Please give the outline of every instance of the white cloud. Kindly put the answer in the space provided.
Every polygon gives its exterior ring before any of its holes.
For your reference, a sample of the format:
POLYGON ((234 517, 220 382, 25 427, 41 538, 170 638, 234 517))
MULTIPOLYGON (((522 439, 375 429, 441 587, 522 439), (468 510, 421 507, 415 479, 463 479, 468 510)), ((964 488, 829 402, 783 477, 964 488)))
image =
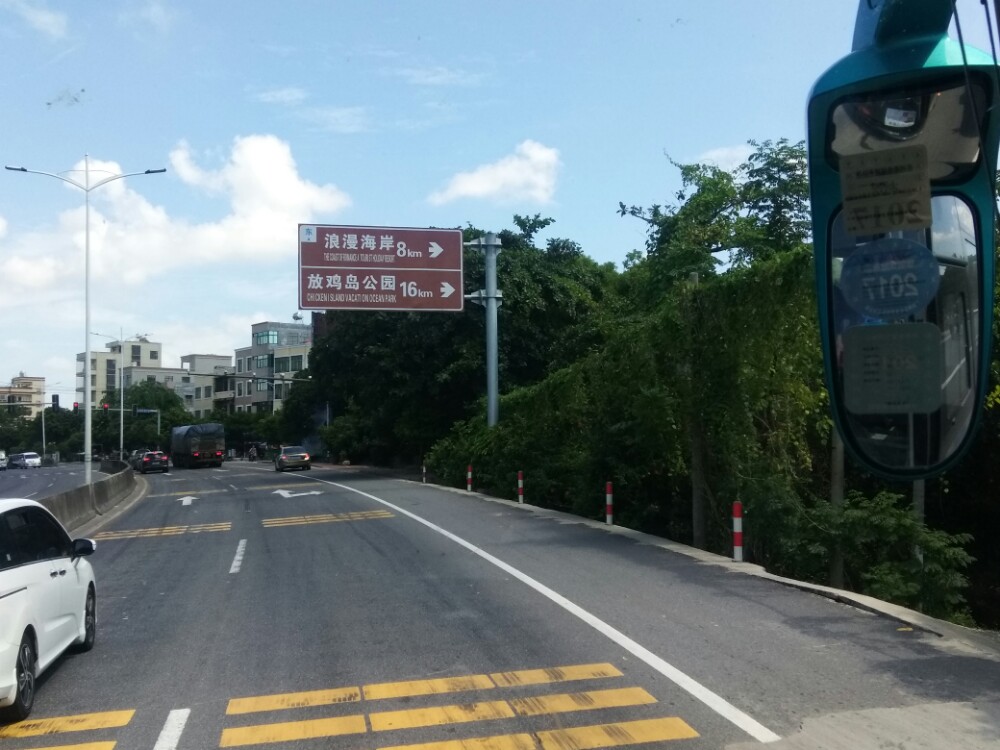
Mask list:
POLYGON ((452 69, 441 66, 433 66, 421 68, 403 68, 395 70, 394 74, 406 79, 411 84, 422 86, 474 86, 480 83, 483 76, 456 69, 452 69))
POLYGON ((259 102, 267 104, 275 104, 288 106, 301 104, 308 96, 307 92, 300 88, 296 87, 285 87, 264 90, 259 92, 254 95, 254 99, 259 102))
POLYGON ((529 201, 546 204, 551 201, 555 191, 557 174, 560 164, 559 151, 532 140, 525 140, 515 148, 515 152, 493 163, 482 165, 470 171, 454 175, 444 189, 431 194, 427 200, 434 205, 440 205, 464 198, 476 198, 500 202, 529 201))
POLYGON ((140 27, 144 29, 151 29, 161 34, 169 32, 175 21, 176 13, 160 0, 146 0, 146 1, 121 13, 119 17, 122 22, 128 25, 140 27))
POLYGON ((68 23, 66 14, 49 10, 43 7, 43 3, 26 0, 0 0, 0 8, 9 10, 18 16, 32 28, 54 38, 61 38, 66 35, 68 23))
POLYGON ((320 128, 327 131, 343 134, 349 134, 368 131, 369 127, 367 114, 364 107, 326 107, 308 109, 301 114, 304 118, 320 128))
POLYGON ((725 171, 731 172, 740 167, 755 150, 747 144, 737 146, 723 147, 712 149, 701 154, 695 161, 699 163, 705 163, 713 165, 725 171))

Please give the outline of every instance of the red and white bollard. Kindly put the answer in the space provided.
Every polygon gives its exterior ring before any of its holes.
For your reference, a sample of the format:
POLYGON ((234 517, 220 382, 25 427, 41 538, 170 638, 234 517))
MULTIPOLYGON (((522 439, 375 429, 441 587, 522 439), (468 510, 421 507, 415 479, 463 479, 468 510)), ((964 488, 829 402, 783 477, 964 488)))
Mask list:
POLYGON ((518 473, 518 502, 524 504, 524 484, 523 471, 519 470, 518 473))
POLYGON ((467 468, 467 491, 472 492, 472 466, 470 463, 467 468))
POLYGON ((606 525, 613 525, 613 499, 612 482, 608 481, 606 484, 606 525))
POLYGON ((422 483, 426 483, 427 479, 426 478, 426 465, 422 465, 422 483))
POLYGON ((739 562, 743 562, 743 540, 742 517, 743 513, 741 501, 734 501, 732 511, 733 519, 733 560, 739 562))

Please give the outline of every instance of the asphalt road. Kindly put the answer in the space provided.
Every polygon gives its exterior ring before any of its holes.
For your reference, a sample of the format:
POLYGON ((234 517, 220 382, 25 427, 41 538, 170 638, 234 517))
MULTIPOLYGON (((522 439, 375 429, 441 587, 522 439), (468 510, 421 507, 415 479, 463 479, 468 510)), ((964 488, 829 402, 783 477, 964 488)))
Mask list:
MULTIPOLYGON (((81 462, 56 465, 30 469, 19 469, 9 468, 5 471, 0 471, 0 497, 8 498, 14 497, 38 500, 84 485, 84 466, 81 462)), ((98 471, 98 464, 94 464, 93 473, 95 480, 107 475, 98 471)))
POLYGON ((741 574, 555 514, 544 514, 463 492, 336 468, 277 474, 265 464, 234 463, 218 469, 145 476, 149 493, 125 512, 86 533, 97 539, 98 639, 92 653, 64 657, 41 682, 30 721, 0 729, 0 750, 78 747, 87 750, 202 750, 219 747, 330 748, 419 748, 423 750, 500 750, 629 747, 708 749, 779 740, 790 748, 803 723, 832 722, 872 710, 970 724, 960 728, 1000 735, 1000 721, 987 709, 1000 702, 999 660, 884 617, 757 577, 741 574), (981 726, 953 706, 983 706, 981 726))

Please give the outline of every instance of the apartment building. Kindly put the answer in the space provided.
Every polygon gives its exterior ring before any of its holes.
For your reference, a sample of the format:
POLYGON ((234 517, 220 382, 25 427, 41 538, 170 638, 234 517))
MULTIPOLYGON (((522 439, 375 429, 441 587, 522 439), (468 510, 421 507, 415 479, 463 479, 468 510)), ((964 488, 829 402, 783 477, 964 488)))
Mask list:
POLYGON ((145 368, 150 371, 161 369, 162 355, 162 345, 140 336, 134 340, 113 340, 107 343, 107 351, 92 350, 89 371, 85 379, 84 366, 85 353, 77 353, 76 391, 81 405, 85 402, 84 381, 89 381, 92 408, 96 408, 104 398, 112 399, 119 386, 120 372, 124 373, 124 386, 127 387, 134 382, 138 382, 134 372, 130 372, 130 368, 145 368))
POLYGON ((235 363, 230 371, 216 379, 216 407, 238 412, 271 413, 280 409, 283 401, 290 391, 299 372, 307 367, 313 338, 313 326, 308 324, 267 321, 251 325, 251 345, 235 350, 235 363))
POLYGON ((14 410, 19 413, 32 418, 42 411, 45 401, 45 377, 25 376, 22 371, 17 377, 12 378, 10 385, 0 386, 0 404, 7 404, 5 408, 14 410))

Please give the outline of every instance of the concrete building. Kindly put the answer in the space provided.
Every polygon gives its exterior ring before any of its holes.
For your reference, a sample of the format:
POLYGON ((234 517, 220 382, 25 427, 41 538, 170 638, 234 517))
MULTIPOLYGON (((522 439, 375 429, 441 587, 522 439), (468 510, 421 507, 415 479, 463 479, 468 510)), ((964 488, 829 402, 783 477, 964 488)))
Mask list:
MULTIPOLYGON (((214 406, 215 376, 233 367, 231 356, 191 354, 181 357, 181 368, 162 367, 162 344, 140 337, 135 340, 112 341, 107 344, 108 352, 92 351, 90 378, 93 409, 97 408, 103 399, 115 400, 120 369, 124 388, 143 382, 156 382, 173 391, 183 400, 185 408, 196 418, 207 416, 214 406)), ((78 369, 77 375, 79 402, 83 403, 83 353, 77 355, 78 369)))
MULTIPOLYGON (((129 368, 144 368, 155 370, 161 368, 162 358, 162 346, 141 336, 134 340, 113 340, 107 343, 107 351, 91 351, 91 361, 87 379, 90 386, 92 408, 96 409, 104 398, 114 399, 119 383, 119 371, 123 370, 125 374, 125 387, 136 381, 134 373, 130 379, 129 368)), ((81 405, 85 402, 84 393, 84 353, 78 353, 76 357, 77 364, 76 381, 77 400, 81 405)))
MULTIPOLYGON (((34 419, 45 407, 45 377, 25 376, 22 371, 17 377, 12 378, 10 385, 0 386, 0 403, 7 404, 6 408, 34 419)), ((61 403, 62 407, 68 406, 61 403)))
POLYGON ((313 338, 312 325, 266 321, 252 325, 250 346, 235 350, 235 364, 228 373, 222 374, 216 379, 216 407, 228 411, 262 413, 268 414, 278 410, 294 385, 293 379, 307 366, 313 338))

